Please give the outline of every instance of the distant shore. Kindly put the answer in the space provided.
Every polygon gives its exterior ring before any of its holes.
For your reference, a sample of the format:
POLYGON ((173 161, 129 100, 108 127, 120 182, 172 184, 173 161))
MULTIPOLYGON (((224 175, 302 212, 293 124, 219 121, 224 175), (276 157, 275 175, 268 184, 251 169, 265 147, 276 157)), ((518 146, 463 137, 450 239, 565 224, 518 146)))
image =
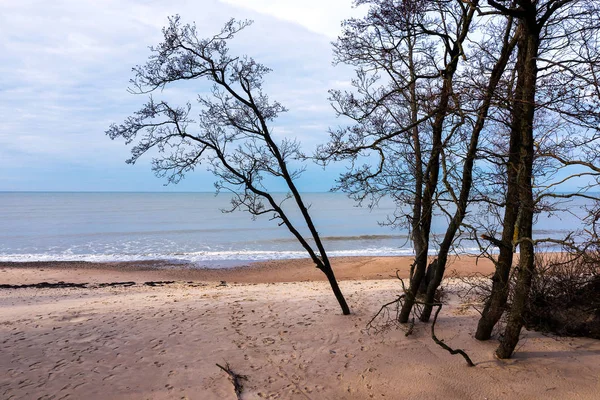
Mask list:
MULTIPOLYGON (((190 264, 174 263, 163 261, 117 262, 103 263, 61 261, 43 262, 0 262, 0 284, 29 284, 43 281, 56 282, 61 281, 77 283, 119 281, 139 279, 152 280, 205 281, 222 281, 244 283, 263 283, 317 281, 326 281, 324 274, 316 268, 310 259, 256 261, 244 266, 229 268, 199 268, 190 264)), ((408 278, 410 271, 410 267, 414 257, 341 257, 332 259, 333 268, 338 280, 367 280, 396 278, 396 270, 401 278, 408 278)), ((452 257, 446 271, 449 275, 453 270, 459 276, 471 275, 475 273, 486 275, 493 273, 493 264, 487 259, 479 259, 470 256, 452 257)))

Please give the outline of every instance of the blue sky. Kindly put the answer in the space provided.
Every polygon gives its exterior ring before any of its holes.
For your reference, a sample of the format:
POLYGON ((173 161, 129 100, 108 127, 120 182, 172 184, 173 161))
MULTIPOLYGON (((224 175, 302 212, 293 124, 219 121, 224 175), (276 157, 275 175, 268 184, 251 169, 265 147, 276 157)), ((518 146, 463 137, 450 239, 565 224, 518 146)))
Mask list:
MULTIPOLYGON (((275 133, 298 138, 309 153, 319 143, 327 140, 327 128, 339 124, 327 100, 327 89, 347 87, 353 73, 349 67, 331 65, 332 55, 330 42, 338 35, 341 19, 362 14, 363 9, 352 9, 352 0, 293 0, 172 0, 168 1, 116 0, 90 1, 85 0, 21 1, 0 0, 0 116, 0 191, 212 191, 214 178, 208 173, 198 170, 177 185, 163 187, 164 181, 155 177, 150 169, 150 156, 133 166, 124 164, 130 149, 120 141, 111 141, 104 132, 112 122, 119 122, 141 106, 146 97, 131 95, 126 90, 133 66, 144 62, 149 54, 148 46, 158 44, 162 38, 161 30, 170 15, 180 14, 184 22, 195 22, 204 37, 216 33, 228 18, 251 19, 256 22, 238 36, 232 46, 232 52, 249 55, 273 69, 266 79, 266 89, 271 98, 276 99, 291 110, 274 123, 275 133)), ((306 191, 326 191, 344 166, 334 166, 324 171, 317 166, 309 168, 299 185, 306 191)), ((192 82, 164 93, 172 98, 192 101, 205 87, 192 82)))

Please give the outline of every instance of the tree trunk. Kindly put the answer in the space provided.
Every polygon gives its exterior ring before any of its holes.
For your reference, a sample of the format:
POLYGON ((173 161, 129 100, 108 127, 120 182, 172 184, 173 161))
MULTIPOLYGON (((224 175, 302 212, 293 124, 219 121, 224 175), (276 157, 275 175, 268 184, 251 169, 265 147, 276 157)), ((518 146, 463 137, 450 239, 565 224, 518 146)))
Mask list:
MULTIPOLYGON (((505 311, 509 290, 509 281, 513 258, 513 240, 520 235, 517 228, 520 209, 519 194, 519 184, 518 177, 523 167, 521 163, 522 131, 521 126, 525 117, 525 111, 523 106, 525 78, 523 74, 519 72, 515 90, 515 97, 512 103, 512 116, 507 171, 507 194, 506 194, 502 236, 499 247, 499 255, 495 265, 496 269, 492 279, 492 288, 490 296, 487 300, 474 337, 479 340, 489 340, 493 329, 505 311)), ((521 55, 517 60, 516 69, 520 70, 524 62, 521 55)), ((519 52, 522 51, 522 36, 519 36, 519 52)), ((520 25, 518 35, 523 35, 520 25)))
POLYGON ((436 258, 429 264, 426 270, 426 273, 420 284, 418 292, 419 295, 426 295, 428 288, 431 284, 435 276, 438 265, 438 259, 436 258))
POLYGON ((496 355, 501 359, 510 358, 519 340, 521 330, 523 326, 523 318, 526 306, 529 296, 534 268, 534 251, 532 243, 528 241, 521 244, 520 249, 520 257, 518 278, 513 299, 510 310, 508 320, 503 337, 500 342, 500 344, 496 351, 496 355))
POLYGON ((327 278, 344 315, 350 315, 350 309, 340 289, 337 281, 334 274, 333 270, 329 264, 330 263, 326 263, 320 268, 327 278))
POLYGON ((519 72, 524 75, 523 100, 524 117, 521 121, 521 130, 522 144, 520 154, 522 168, 519 175, 518 184, 521 208, 518 221, 520 257, 517 282, 504 336, 496 352, 498 358, 510 358, 519 340, 519 336, 523 325, 523 317, 529 296, 535 264, 534 259, 534 247, 532 239, 532 231, 534 207, 532 180, 534 151, 533 127, 535 108, 535 99, 537 75, 537 60, 539 44, 539 31, 536 25, 526 26, 522 47, 519 52, 519 56, 523 57, 522 68, 519 72))
MULTIPOLYGON (((512 263, 513 255, 512 249, 507 249, 501 248, 497 263, 495 272, 492 278, 492 288, 490 296, 486 302, 479 322, 475 336, 476 340, 490 340, 493 329, 504 313, 508 297, 510 272, 512 263)), ((509 220, 505 217, 505 221, 509 220)))
POLYGON ((434 202, 434 195, 438 185, 440 164, 440 156, 443 144, 442 136, 444 132, 444 123, 450 110, 450 99, 453 93, 453 79, 458 67, 460 55, 462 54, 462 44, 466 39, 476 9, 475 2, 462 15, 460 31, 452 47, 448 50, 449 61, 445 69, 441 74, 443 80, 438 107, 432 126, 432 147, 430 156, 424 176, 425 185, 423 193, 420 224, 420 233, 423 242, 421 251, 416 254, 414 274, 411 279, 409 288, 400 312, 399 319, 400 324, 408 322, 416 297, 421 282, 426 273, 429 241, 434 202))
POLYGON ((425 275, 427 266, 429 240, 433 210, 434 196, 437 187, 439 175, 440 157, 442 142, 443 126, 445 118, 448 113, 450 96, 452 91, 452 78, 456 69, 457 60, 449 65, 445 75, 444 83, 441 92, 439 110, 432 125, 432 132, 433 139, 432 146, 432 150, 425 174, 425 187, 423 193, 423 198, 421 199, 422 211, 419 223, 420 249, 416 254, 414 271, 399 317, 399 322, 404 323, 408 322, 421 282, 425 275))
MULTIPOLYGON (((405 300, 402 306, 398 321, 401 323, 407 323, 409 320, 411 312, 415 302, 419 286, 426 273, 427 257, 427 250, 423 251, 423 248, 420 253, 416 255, 414 273, 410 281, 410 285, 406 294, 405 300)), ((425 249, 427 249, 427 244, 425 244, 425 249)))
POLYGON ((442 281, 445 272, 445 268, 447 261, 447 252, 442 253, 440 252, 436 261, 435 269, 432 271, 432 275, 431 279, 428 283, 426 291, 426 295, 425 304, 421 315, 420 320, 424 322, 428 322, 430 318, 434 302, 435 304, 435 294, 442 281))
POLYGON ((436 267, 427 287, 425 304, 421 317, 421 321, 428 322, 432 312, 436 292, 442 281, 445 271, 448 255, 456 234, 466 214, 473 178, 473 169, 480 135, 484 128, 493 96, 516 44, 516 37, 510 38, 513 25, 513 20, 509 19, 506 26, 503 41, 503 45, 500 56, 492 70, 482 105, 478 112, 477 119, 471 137, 464 164, 460 192, 456 211, 449 224, 439 249, 436 267))

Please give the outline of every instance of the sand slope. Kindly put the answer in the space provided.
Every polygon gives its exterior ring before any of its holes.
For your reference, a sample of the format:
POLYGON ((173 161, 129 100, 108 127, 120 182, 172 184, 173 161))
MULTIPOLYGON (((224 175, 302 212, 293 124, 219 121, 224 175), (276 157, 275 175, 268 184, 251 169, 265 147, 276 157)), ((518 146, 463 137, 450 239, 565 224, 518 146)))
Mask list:
POLYGON ((469 369, 461 357, 449 355, 430 340, 428 326, 419 325, 408 339, 400 329, 369 336, 364 326, 382 303, 394 298, 399 288, 396 280, 342 281, 341 286, 354 313, 342 317, 326 282, 306 282, 265 284, 193 285, 182 283, 160 287, 135 286, 124 288, 80 289, 0 289, 0 399, 50 398, 96 399, 235 399, 233 388, 226 374, 214 365, 229 362, 234 371, 248 376, 243 399, 411 399, 594 399, 600 392, 600 341, 584 339, 558 339, 527 331, 513 360, 499 361, 492 357, 496 342, 480 343, 472 338, 477 319, 475 314, 461 306, 459 299, 452 295, 438 322, 436 333, 449 344, 466 350, 478 366, 469 369))

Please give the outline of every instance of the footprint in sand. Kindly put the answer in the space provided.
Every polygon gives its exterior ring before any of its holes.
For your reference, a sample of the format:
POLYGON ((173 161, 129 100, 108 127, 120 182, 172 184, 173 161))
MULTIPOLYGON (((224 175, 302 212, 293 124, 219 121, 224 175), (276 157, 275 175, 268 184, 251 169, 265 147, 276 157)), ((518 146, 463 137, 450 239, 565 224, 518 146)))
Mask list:
POLYGON ((336 344, 338 342, 339 338, 339 334, 335 333, 330 333, 326 338, 322 338, 324 339, 324 343, 328 345, 336 344))

